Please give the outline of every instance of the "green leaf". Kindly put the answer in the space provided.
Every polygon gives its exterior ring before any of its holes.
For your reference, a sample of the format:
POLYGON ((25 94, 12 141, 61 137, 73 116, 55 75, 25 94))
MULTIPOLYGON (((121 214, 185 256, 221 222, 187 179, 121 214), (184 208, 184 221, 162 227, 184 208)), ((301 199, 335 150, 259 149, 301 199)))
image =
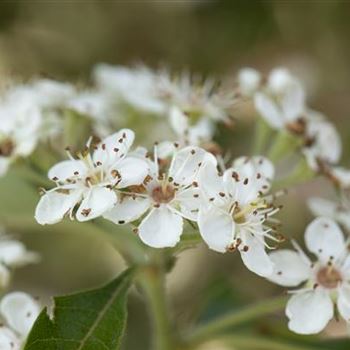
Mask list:
POLYGON ((66 296, 58 297, 54 299, 55 303, 52 320, 48 315, 46 309, 40 314, 31 331, 27 340, 24 350, 114 350, 119 349, 121 340, 126 326, 127 311, 126 307, 127 295, 131 282, 133 274, 133 269, 128 269, 114 280, 102 288, 66 296))

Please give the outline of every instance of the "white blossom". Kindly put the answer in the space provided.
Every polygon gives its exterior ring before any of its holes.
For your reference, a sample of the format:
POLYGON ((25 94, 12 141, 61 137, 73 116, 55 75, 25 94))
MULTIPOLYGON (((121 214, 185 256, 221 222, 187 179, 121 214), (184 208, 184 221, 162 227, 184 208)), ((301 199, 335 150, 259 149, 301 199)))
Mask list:
POLYGON ((267 276, 272 273, 273 265, 265 250, 267 238, 273 241, 280 240, 271 234, 272 228, 267 225, 271 216, 279 210, 270 203, 270 199, 263 195, 269 190, 274 171, 272 163, 264 157, 254 157, 253 159, 241 158, 234 162, 233 168, 227 169, 222 176, 218 175, 215 165, 208 164, 201 170, 199 178, 199 185, 206 199, 199 210, 198 219, 200 234, 211 249, 222 252, 238 250, 245 265, 252 271, 263 276, 267 276))
POLYGON ((303 132, 304 121, 303 120, 303 114, 305 107, 305 92, 299 80, 291 75, 286 69, 281 68, 272 71, 269 76, 266 86, 254 95, 254 103, 255 107, 259 113, 272 128, 280 130, 285 129, 298 133, 303 132))
POLYGON ((145 214, 138 227, 138 233, 142 241, 146 244, 152 247, 158 248, 175 246, 180 239, 183 229, 183 219, 196 221, 201 200, 197 182, 196 182, 199 169, 207 163, 216 164, 216 160, 212 155, 200 148, 196 147, 186 147, 175 152, 168 169, 163 169, 161 162, 157 155, 157 148, 155 148, 154 162, 150 163, 150 172, 143 185, 136 188, 130 188, 118 202, 113 209, 104 215, 104 217, 118 224, 121 224, 134 221, 140 218, 145 214))
POLYGON ((305 136, 306 142, 303 148, 303 152, 311 169, 317 171, 329 165, 336 164, 340 159, 342 148, 340 137, 334 125, 330 122, 319 112, 309 110, 305 113, 306 121, 305 136))
POLYGON ((40 224, 53 224, 59 222, 66 215, 81 221, 91 220, 101 215, 113 207, 118 199, 118 191, 123 188, 142 183, 148 172, 148 167, 146 162, 140 159, 132 157, 127 154, 134 140, 134 132, 128 129, 124 129, 102 140, 91 155, 89 150, 80 153, 78 159, 72 158, 58 163, 49 170, 48 177, 56 183, 56 187, 43 195, 36 208, 35 217, 40 224))
POLYGON ((296 250, 280 250, 270 253, 270 257, 274 264, 274 272, 268 279, 280 285, 288 287, 297 287, 301 285, 300 289, 295 290, 286 307, 286 314, 289 319, 289 328, 296 333, 305 334, 314 334, 323 330, 334 315, 334 305, 336 305, 339 313, 344 320, 350 322, 350 255, 342 232, 337 224, 329 218, 319 217, 309 224, 305 232, 305 241, 307 249, 317 257, 317 261, 311 261, 295 243, 296 250))
POLYGON ((0 349, 5 350, 21 350, 26 338, 40 312, 40 308, 37 302, 28 294, 21 292, 12 292, 3 297, 0 302, 0 313, 5 323, 5 324, 0 327, 0 349))
POLYGON ((0 233, 0 288, 6 288, 10 281, 11 274, 11 270, 14 268, 25 266, 25 265, 38 262, 40 258, 38 254, 34 252, 27 250, 24 244, 16 240, 12 239, 8 236, 1 232, 0 233))

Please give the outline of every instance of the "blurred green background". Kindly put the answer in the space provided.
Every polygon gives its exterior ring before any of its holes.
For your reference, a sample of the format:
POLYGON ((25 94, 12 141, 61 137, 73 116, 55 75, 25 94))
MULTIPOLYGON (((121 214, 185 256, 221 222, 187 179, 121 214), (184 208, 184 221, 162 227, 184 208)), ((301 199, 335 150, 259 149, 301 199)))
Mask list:
MULTIPOLYGON (((337 126, 343 138, 344 150, 344 165, 349 165, 350 65, 350 2, 333 0, 305 1, 71 1, 13 1, 1 0, 0 5, 0 85, 13 78, 24 80, 37 76, 45 76, 77 82, 87 82, 94 63, 101 62, 130 65, 140 62, 153 66, 166 65, 175 70, 188 69, 206 75, 210 74, 233 80, 238 69, 245 66, 251 66, 267 72, 275 66, 287 66, 305 82, 309 97, 309 105, 324 112, 337 126)), ((12 170, 6 178, 0 179, 0 220, 12 233, 25 241, 30 248, 42 253, 42 263, 16 271, 13 287, 30 291, 46 300, 50 296, 97 285, 111 278, 123 267, 121 259, 101 236, 88 225, 64 223, 53 227, 39 227, 32 218, 38 194, 23 182, 21 171, 12 170)), ((275 294, 281 294, 282 290, 246 271, 237 255, 231 254, 221 255, 210 251, 203 246, 195 250, 183 254, 169 280, 169 290, 178 322, 186 324, 203 305, 206 309, 204 317, 233 308, 240 299, 247 302, 275 294)), ((306 196, 329 192, 321 180, 311 185, 300 186, 291 192, 282 215, 285 235, 301 238, 306 224, 312 218, 304 202, 306 196)), ((126 349, 145 349, 149 333, 144 308, 136 295, 130 304, 131 320, 126 349)), ((254 123, 248 122, 231 131, 222 131, 217 140, 230 146, 232 155, 248 154, 249 149, 249 136, 254 123)), ((328 333, 343 333, 342 325, 336 324, 328 333)))

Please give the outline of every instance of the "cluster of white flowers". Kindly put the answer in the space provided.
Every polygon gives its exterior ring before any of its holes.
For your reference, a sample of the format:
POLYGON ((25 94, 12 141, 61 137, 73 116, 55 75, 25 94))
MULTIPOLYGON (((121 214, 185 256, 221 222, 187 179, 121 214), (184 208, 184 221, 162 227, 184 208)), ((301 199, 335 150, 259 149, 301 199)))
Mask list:
POLYGON ((59 132, 59 125, 57 122, 60 108, 64 102, 70 98, 73 93, 74 89, 68 84, 61 83, 51 80, 42 79, 31 83, 12 86, 6 90, 4 94, 0 97, 0 176, 5 174, 10 164, 19 157, 25 157, 29 155, 33 152, 39 141, 59 132))
POLYGON ((285 68, 277 68, 271 71, 266 79, 257 71, 251 68, 246 68, 241 70, 238 76, 238 80, 240 93, 244 96, 252 99, 256 110, 268 124, 272 128, 282 132, 287 132, 300 138, 302 142, 302 152, 305 156, 311 169, 322 172, 326 168, 331 167, 339 161, 341 154, 341 144, 340 137, 332 123, 328 121, 324 115, 309 108, 306 103, 306 94, 301 82, 285 68))
MULTIPOLYGON (((346 240, 334 220, 350 230, 350 171, 338 165, 342 150, 340 138, 333 124, 321 114, 309 108, 301 81, 284 68, 274 69, 266 78, 256 70, 249 68, 242 69, 238 76, 239 94, 218 88, 213 80, 199 80, 186 73, 175 77, 165 70, 152 70, 142 66, 133 69, 100 64, 93 70, 93 85, 83 89, 52 81, 41 81, 9 89, 0 103, 0 170, 2 174, 16 157, 29 155, 42 138, 59 130, 61 114, 67 110, 78 114, 92 123, 92 132, 98 137, 91 137, 83 151, 76 153, 67 149, 68 160, 61 161, 49 170, 48 177, 56 184, 52 189, 44 190, 35 212, 35 217, 39 224, 55 224, 67 217, 81 221, 103 218, 119 225, 130 224, 145 245, 156 248, 174 247, 181 239, 187 223, 197 228, 200 235, 209 248, 220 253, 238 251, 246 267, 255 273, 283 286, 294 287, 304 284, 302 288, 295 291, 287 306, 286 313, 291 331, 308 334, 321 331, 333 316, 335 303, 341 316, 350 323, 350 261, 346 240), (274 203, 279 194, 271 191, 275 178, 275 165, 264 155, 242 156, 232 160, 217 155, 212 146, 217 122, 230 123, 229 110, 240 99, 251 100, 257 112, 276 135, 294 137, 299 146, 296 150, 306 161, 313 173, 325 176, 340 191, 339 203, 319 198, 311 198, 309 202, 312 211, 319 217, 306 229, 306 246, 317 258, 317 262, 311 262, 295 242, 295 250, 275 250, 284 238, 279 232, 280 222, 274 215, 282 208, 274 203), (130 120, 147 128, 148 136, 161 139, 151 149, 138 146, 133 149, 135 134, 128 127, 130 120), (154 116, 163 129, 155 129, 147 122, 154 116)), ((12 266, 8 260, 3 266, 12 266)))

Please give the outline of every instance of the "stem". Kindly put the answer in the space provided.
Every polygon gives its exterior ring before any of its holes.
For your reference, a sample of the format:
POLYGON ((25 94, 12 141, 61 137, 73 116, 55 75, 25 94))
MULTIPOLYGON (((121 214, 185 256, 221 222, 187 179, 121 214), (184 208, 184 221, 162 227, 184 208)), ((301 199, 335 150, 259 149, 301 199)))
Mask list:
POLYGON ((264 121, 264 119, 259 117, 256 121, 255 130, 255 134, 252 152, 252 155, 257 155, 264 154, 265 152, 266 147, 271 135, 272 130, 271 129, 268 124, 264 121))
POLYGON ((285 131, 280 131, 275 138, 275 139, 269 150, 268 154, 268 158, 273 162, 276 163, 282 159, 282 158, 291 153, 299 146, 300 141, 298 138, 291 134, 285 131))
POLYGON ((140 284, 148 300, 149 313, 152 319, 153 329, 153 339, 152 350, 173 350, 175 346, 171 323, 168 316, 168 307, 165 296, 165 275, 161 266, 146 266, 140 271, 139 279, 140 284))
POLYGON ((227 329, 255 319, 264 315, 273 313, 280 310, 284 307, 288 297, 284 296, 280 297, 250 305, 246 307, 241 310, 232 312, 227 314, 208 323, 198 327, 192 334, 189 338, 190 342, 199 343, 210 338, 214 334, 222 332, 227 329))
POLYGON ((247 335, 246 336, 242 335, 231 335, 226 338, 222 338, 222 342, 227 345, 235 349, 258 350, 316 350, 316 348, 312 347, 295 344, 289 344, 282 342, 268 339, 254 335, 254 337, 247 335))

